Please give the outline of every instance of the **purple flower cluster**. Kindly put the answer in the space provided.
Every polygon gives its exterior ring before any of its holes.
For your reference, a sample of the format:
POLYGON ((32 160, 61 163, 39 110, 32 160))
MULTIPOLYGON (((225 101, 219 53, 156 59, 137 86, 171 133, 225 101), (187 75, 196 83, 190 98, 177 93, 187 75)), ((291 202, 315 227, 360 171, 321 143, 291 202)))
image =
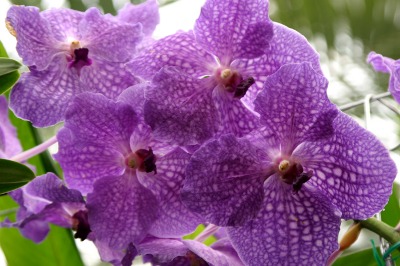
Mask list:
MULTIPOLYGON (((156 1, 150 0, 138 6, 127 5, 116 16, 102 15, 94 7, 83 13, 66 9, 56 9, 40 12, 33 7, 15 6, 8 11, 7 25, 18 41, 17 49, 30 71, 23 74, 11 93, 11 107, 16 114, 38 126, 49 126, 61 121, 65 122, 58 134, 59 150, 55 157, 62 167, 65 185, 52 174, 42 176, 14 194, 21 207, 21 219, 16 223, 7 222, 4 226, 19 226, 24 235, 38 242, 44 239, 49 222, 76 230, 76 237, 93 241, 97 247, 103 260, 119 265, 129 265, 137 254, 154 265, 322 265, 338 247, 337 238, 341 219, 366 219, 383 209, 391 192, 396 169, 387 151, 379 141, 331 103, 326 94, 328 83, 320 70, 318 54, 299 33, 269 19, 267 0, 230 1, 226 0, 207 0, 192 31, 177 33, 159 40, 153 40, 150 35, 159 21, 156 1), (200 239, 186 240, 181 238, 192 232, 202 223, 221 230, 213 246, 205 246, 200 239)), ((391 71, 393 62, 389 62, 384 70, 391 71)))

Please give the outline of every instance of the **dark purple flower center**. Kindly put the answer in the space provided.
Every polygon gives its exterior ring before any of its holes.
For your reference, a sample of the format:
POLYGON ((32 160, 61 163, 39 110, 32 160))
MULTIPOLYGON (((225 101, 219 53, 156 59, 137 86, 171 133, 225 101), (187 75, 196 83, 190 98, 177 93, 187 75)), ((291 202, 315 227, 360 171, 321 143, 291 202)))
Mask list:
POLYGON ((89 53, 89 49, 87 48, 76 48, 78 49, 74 49, 73 52, 74 53, 72 57, 69 61, 69 67, 72 67, 77 69, 79 74, 82 67, 91 65, 92 64, 92 60, 88 57, 89 53))
POLYGON ((152 172, 157 173, 156 163, 156 159, 157 159, 153 152, 151 148, 147 149, 140 149, 133 153, 128 155, 125 160, 126 166, 133 169, 137 169, 140 171, 148 173, 152 172))
POLYGON ((282 160, 279 164, 278 168, 282 181, 288 184, 291 184, 294 192, 298 192, 301 188, 303 184, 307 182, 313 175, 313 171, 311 170, 307 172, 304 172, 303 166, 301 164, 297 163, 291 163, 290 161, 286 160, 282 160))
POLYGON ((189 251, 184 255, 186 256, 179 256, 174 258, 171 262, 167 264, 168 266, 177 265, 181 265, 200 266, 209 266, 209 264, 203 259, 191 251, 189 251))
POLYGON ((194 253, 190 251, 189 250, 186 254, 186 258, 188 259, 191 266, 209 266, 209 264, 203 259, 194 253))
POLYGON ((236 71, 232 70, 228 68, 224 68, 226 69, 221 69, 216 72, 216 78, 219 84, 223 85, 228 92, 232 93, 234 98, 238 98, 239 99, 243 97, 246 93, 249 88, 255 83, 255 78, 251 77, 244 79, 240 73, 236 71))
POLYGON ((72 216, 73 222, 72 229, 76 231, 75 235, 73 236, 76 238, 80 238, 82 241, 86 239, 88 235, 91 231, 90 226, 88 220, 88 212, 83 210, 77 212, 72 216))

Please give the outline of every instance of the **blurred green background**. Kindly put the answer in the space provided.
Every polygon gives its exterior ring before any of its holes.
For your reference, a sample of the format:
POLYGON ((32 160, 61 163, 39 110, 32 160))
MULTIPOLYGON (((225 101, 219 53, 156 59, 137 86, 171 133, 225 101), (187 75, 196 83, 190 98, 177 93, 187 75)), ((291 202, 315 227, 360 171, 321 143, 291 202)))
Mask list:
MULTIPOLYGON (((369 52, 373 51, 395 59, 400 58, 400 0, 270 0, 270 17, 274 20, 294 29, 306 36, 321 56, 321 62, 324 73, 330 81, 328 93, 332 101, 340 106, 347 103, 364 98, 369 93, 376 94, 386 91, 388 84, 388 75, 374 72, 371 66, 366 63, 366 58, 369 52)), ((381 139, 388 148, 393 147, 400 143, 399 130, 400 119, 399 114, 379 102, 373 102, 372 109, 374 127, 370 129, 381 139)), ((79 10, 84 10, 92 6, 98 6, 106 13, 114 13, 128 1, 118 0, 65 0, 64 6, 79 10)), ((376 265, 370 248, 369 250, 345 257, 338 261, 334 266, 347 265, 376 265)), ((397 198, 394 194, 383 215, 385 221, 394 226, 400 218, 400 210, 397 198)), ((8 233, 0 229, 0 244, 7 253, 14 248, 19 248, 6 243, 22 243, 17 233, 8 233)), ((49 1, 41 0, 10 0, 11 3, 21 5, 34 5, 43 9, 49 1)), ((363 105, 346 111, 363 124, 363 105)), ((35 249, 37 264, 29 263, 29 265, 66 265, 38 259, 42 255, 41 248, 35 249)), ((169 4, 172 9, 175 1, 205 2, 204 0, 158 0, 162 9, 169 4)), ((398 105, 390 98, 383 100, 394 109, 399 110, 398 105)), ((367 248, 371 247, 369 240, 370 234, 363 238, 367 248)), ((9 261, 9 265, 21 265, 17 259, 17 263, 9 261)), ((53 233, 60 236, 65 235, 65 231, 53 233)), ((43 244, 43 250, 54 244, 43 244)), ((136 5, 143 0, 130 0, 136 5)), ((57 244, 57 236, 49 239, 57 244)), ((0 0, 0 4, 9 1, 0 0)), ((11 37, 1 36, 0 39, 11 37)), ((27 250, 21 250, 25 255, 27 250)), ((59 256, 66 256, 61 252, 59 256)), ((26 248, 32 248, 27 244, 26 248)), ((43 252, 43 256, 48 256, 43 252)))

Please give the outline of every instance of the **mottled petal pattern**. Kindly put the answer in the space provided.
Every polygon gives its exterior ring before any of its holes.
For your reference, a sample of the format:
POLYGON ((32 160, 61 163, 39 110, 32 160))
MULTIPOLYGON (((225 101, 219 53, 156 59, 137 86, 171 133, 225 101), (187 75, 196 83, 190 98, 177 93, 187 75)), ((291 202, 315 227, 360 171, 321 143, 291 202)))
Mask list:
POLYGON ((279 71, 269 77, 264 86, 264 90, 260 93, 255 102, 255 109, 260 115, 260 121, 266 128, 263 132, 265 136, 274 136, 274 140, 281 145, 282 152, 289 155, 297 145, 304 141, 309 140, 311 141, 326 137, 333 133, 333 130, 330 122, 336 115, 336 108, 328 99, 326 93, 327 81, 323 76, 316 73, 312 68, 310 64, 305 63, 303 64, 292 64, 283 66, 279 71))
POLYGON ((144 123, 144 117, 143 113, 145 98, 145 93, 144 95, 145 90, 150 84, 151 83, 144 82, 143 83, 139 83, 123 91, 118 97, 118 101, 123 102, 130 105, 134 110, 137 115, 138 119, 140 123, 144 123))
POLYGON ((74 135, 72 131, 67 128, 64 128, 58 133, 57 138, 59 142, 59 150, 55 157, 55 158, 60 164, 64 172, 64 178, 69 187, 80 190, 82 194, 85 195, 93 190, 93 186, 96 180, 106 176, 118 176, 123 174, 125 170, 124 155, 113 147, 111 145, 107 146, 98 143, 87 141, 82 141, 79 135, 74 135))
POLYGON ((136 45, 142 40, 141 25, 139 24, 129 24, 121 23, 109 16, 101 14, 97 8, 90 8, 85 12, 85 16, 80 23, 79 28, 82 35, 83 44, 90 52, 107 61, 114 62, 123 62, 129 59, 132 54, 134 53, 136 45))
POLYGON ((168 143, 174 143, 184 145, 191 145, 203 142, 213 136, 216 132, 219 119, 213 102, 211 90, 207 90, 207 81, 203 80, 199 80, 180 73, 177 69, 171 68, 164 68, 157 74, 153 80, 153 85, 148 88, 145 94, 146 100, 144 108, 145 116, 145 121, 151 126, 154 131, 155 138, 159 139, 168 143))
POLYGON ((146 2, 136 5, 131 4, 127 4, 121 9, 118 12, 117 18, 122 21, 128 23, 134 24, 139 23, 142 25, 142 29, 143 33, 147 36, 151 36, 157 25, 159 24, 160 18, 158 7, 158 4, 156 0, 147 0, 146 2))
POLYGON ((292 29, 278 23, 273 22, 273 27, 274 33, 265 52, 265 54, 257 58, 251 59, 238 59, 233 62, 232 66, 240 71, 243 75, 253 77, 256 81, 255 85, 250 87, 243 99, 247 104, 251 104, 263 87, 265 81, 268 76, 274 73, 282 66, 286 64, 293 63, 310 62, 314 70, 322 74, 319 62, 319 55, 309 43, 304 36, 292 29))
POLYGON ((84 13, 79 11, 74 10, 65 8, 54 8, 41 12, 41 16, 45 19, 51 29, 51 33, 58 41, 66 43, 75 40, 81 40, 81 35, 79 32, 78 26, 80 22, 84 17, 84 13))
POLYGON ((81 70, 80 80, 82 84, 86 91, 100 93, 111 99, 116 99, 125 89, 138 83, 138 79, 126 70, 125 64, 117 62, 117 63, 105 61, 98 59, 96 55, 93 58, 93 64, 89 67, 83 67, 81 70))
POLYGON ((260 56, 264 53, 272 36, 272 24, 269 19, 268 14, 268 1, 251 0, 249 1, 230 1, 208 0, 202 8, 200 16, 196 22, 194 30, 197 42, 201 45, 209 52, 217 56, 223 64, 229 64, 233 58, 252 58, 260 56))
POLYGON ((340 224, 340 213, 330 202, 329 198, 319 191, 306 184, 297 194, 292 193, 292 187, 280 181, 277 176, 271 176, 265 184, 265 194, 263 206, 256 219, 249 222, 244 226, 228 228, 228 233, 234 246, 245 263, 250 266, 267 265, 280 265, 284 266, 299 265, 325 265, 327 259, 332 252, 338 248, 337 240, 340 224))
POLYGON ((372 216, 381 210, 385 206, 392 191, 392 184, 397 173, 396 168, 387 151, 377 138, 370 133, 362 128, 346 114, 340 113, 333 122, 335 133, 332 137, 318 142, 305 142, 295 151, 294 156, 300 158, 308 168, 313 170, 315 176, 311 178, 309 182, 328 195, 334 204, 342 211, 344 219, 365 219, 372 216))
POLYGON ((44 127, 53 125, 63 120, 65 112, 70 102, 74 95, 81 93, 83 89, 80 84, 78 74, 74 68, 68 68, 65 57, 61 56, 54 59, 47 70, 39 71, 35 67, 31 67, 29 72, 23 74, 12 90, 10 96, 10 107, 18 117, 31 121, 34 126, 39 127, 44 127))
POLYGON ((262 184, 266 176, 263 172, 262 167, 259 163, 259 152, 249 142, 244 140, 240 141, 236 140, 231 134, 212 141, 204 145, 194 153, 186 170, 186 180, 182 192, 182 199, 187 206, 192 210, 198 212, 205 217, 206 221, 223 226, 232 226, 243 225, 243 223, 253 218, 259 212, 264 195, 262 184))
POLYGON ((222 87, 217 87, 213 92, 213 101, 220 117, 220 122, 218 130, 219 134, 233 133, 236 137, 241 137, 259 127, 259 118, 257 114, 246 107, 242 101, 236 98, 233 98, 231 94, 228 94, 222 87))
POLYGON ((58 45, 57 41, 53 36, 49 25, 45 19, 41 16, 37 7, 12 6, 7 13, 6 23, 11 31, 16 35, 17 41, 17 50, 23 59, 24 64, 30 66, 35 65, 39 71, 46 68, 50 63, 55 54, 62 51, 58 45))
POLYGON ((149 233, 157 237, 179 237, 193 232, 200 223, 204 222, 198 214, 192 212, 185 206, 181 200, 179 192, 183 184, 184 179, 185 169, 191 155, 178 148, 157 160, 157 174, 151 173, 139 173, 139 181, 147 188, 152 191, 159 203, 158 218, 151 227, 149 233))
POLYGON ((180 32, 157 41, 151 46, 143 51, 139 56, 135 57, 132 61, 127 64, 128 70, 131 71, 134 75, 138 75, 148 80, 150 80, 163 66, 173 66, 187 74, 197 78, 206 75, 212 74, 213 67, 215 67, 216 63, 213 57, 199 46, 195 41, 195 38, 192 32, 186 33, 180 32))
POLYGON ((137 122, 136 114, 129 105, 112 101, 100 94, 86 93, 82 93, 74 99, 66 114, 66 118, 65 127, 68 128, 83 141, 83 140, 101 144, 105 146, 112 147, 123 150, 129 147, 129 138, 135 127, 137 122))
POLYGON ((96 182, 93 192, 88 195, 87 200, 87 206, 89 213, 89 222, 97 240, 107 243, 111 248, 120 249, 126 248, 130 242, 135 244, 143 239, 151 226, 152 222, 156 219, 158 205, 156 199, 150 191, 138 183, 137 178, 128 173, 119 177, 104 177, 96 182))

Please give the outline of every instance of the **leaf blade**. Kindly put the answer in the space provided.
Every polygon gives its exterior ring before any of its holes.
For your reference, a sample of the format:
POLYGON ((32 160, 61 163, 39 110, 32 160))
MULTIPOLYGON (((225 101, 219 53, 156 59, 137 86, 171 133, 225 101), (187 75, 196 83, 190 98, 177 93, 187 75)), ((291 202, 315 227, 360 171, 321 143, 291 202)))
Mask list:
POLYGON ((12 161, 4 159, 0 159, 0 194, 6 193, 16 189, 23 186, 35 178, 35 175, 32 170, 28 167, 22 164, 12 161))

